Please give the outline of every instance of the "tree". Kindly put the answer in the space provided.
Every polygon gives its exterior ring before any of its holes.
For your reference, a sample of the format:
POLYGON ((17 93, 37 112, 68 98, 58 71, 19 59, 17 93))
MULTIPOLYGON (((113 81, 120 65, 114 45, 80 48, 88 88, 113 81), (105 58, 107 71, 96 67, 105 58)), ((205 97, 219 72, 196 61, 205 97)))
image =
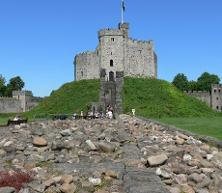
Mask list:
POLYGON ((191 91, 197 91, 198 90, 198 86, 196 81, 191 80, 190 82, 189 80, 188 86, 188 90, 191 91))
POLYGON ((188 89, 188 82, 189 84, 187 77, 182 73, 180 73, 176 75, 173 80, 172 83, 174 85, 179 89, 182 91, 187 91, 188 89))
POLYGON ((217 75, 213 74, 209 74, 208 72, 204 72, 197 80, 197 84, 198 90, 207 91, 211 91, 211 85, 214 84, 218 84, 220 83, 220 79, 217 75))
POLYGON ((19 77, 21 76, 17 76, 12 78, 9 80, 9 82, 6 87, 5 92, 5 96, 10 97, 12 96, 12 91, 17 90, 22 90, 22 88, 23 88, 25 84, 24 81, 19 77))
POLYGON ((7 84, 7 86, 5 88, 4 92, 4 96, 8 97, 12 97, 12 92, 13 90, 11 85, 7 84))
POLYGON ((25 83, 24 82, 20 77, 21 76, 18 76, 14 77, 9 80, 9 84, 7 85, 11 86, 12 90, 22 90, 23 86, 24 88, 25 83))
POLYGON ((6 87, 5 84, 6 82, 4 77, 0 74, 0 96, 4 96, 5 91, 6 87))

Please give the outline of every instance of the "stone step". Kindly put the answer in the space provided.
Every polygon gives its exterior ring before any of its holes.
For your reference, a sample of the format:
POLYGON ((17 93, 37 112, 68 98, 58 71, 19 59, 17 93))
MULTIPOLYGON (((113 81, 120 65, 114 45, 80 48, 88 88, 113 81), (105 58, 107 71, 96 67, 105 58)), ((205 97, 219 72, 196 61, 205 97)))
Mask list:
POLYGON ((123 179, 124 185, 124 191, 127 193, 169 193, 169 191, 165 189, 160 179, 155 173, 153 170, 149 170, 143 171, 132 169, 126 169, 126 174, 125 174, 123 179))

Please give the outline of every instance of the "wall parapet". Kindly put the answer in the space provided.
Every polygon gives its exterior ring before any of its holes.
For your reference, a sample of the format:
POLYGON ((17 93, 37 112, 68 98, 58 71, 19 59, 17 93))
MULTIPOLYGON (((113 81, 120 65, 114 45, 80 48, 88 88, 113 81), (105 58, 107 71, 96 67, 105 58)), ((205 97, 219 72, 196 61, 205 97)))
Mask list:
POLYGON ((99 38, 105 36, 123 36, 123 32, 119 29, 111 29, 107 28, 109 29, 103 29, 98 31, 98 36, 99 38))
POLYGON ((143 44, 147 44, 153 46, 153 41, 151 40, 141 40, 130 38, 127 39, 133 43, 143 44))
POLYGON ((18 99, 11 97, 0 97, 0 100, 18 100, 18 99))
POLYGON ((190 94, 210 94, 210 92, 208 91, 184 91, 185 93, 190 94))
POLYGON ((96 54, 96 52, 94 51, 84 51, 86 52, 82 52, 76 55, 75 57, 83 56, 88 55, 96 54))
POLYGON ((222 84, 212 84, 212 87, 222 87, 222 84))

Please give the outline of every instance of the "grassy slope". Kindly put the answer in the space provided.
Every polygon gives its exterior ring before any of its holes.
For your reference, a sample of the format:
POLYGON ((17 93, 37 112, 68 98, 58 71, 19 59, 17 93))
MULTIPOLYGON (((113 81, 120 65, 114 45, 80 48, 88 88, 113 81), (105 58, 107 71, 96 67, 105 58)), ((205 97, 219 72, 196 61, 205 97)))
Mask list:
POLYGON ((74 112, 79 112, 84 109, 85 109, 87 104, 91 104, 89 103, 92 102, 98 101, 99 95, 99 81, 97 80, 89 80, 91 81, 82 80, 82 81, 66 83, 60 88, 56 91, 55 91, 48 97, 41 102, 38 106, 28 113, 27 112, 28 116, 33 115, 31 116, 42 115, 64 113, 72 114, 74 112))
POLYGON ((136 114, 141 116, 148 117, 156 118, 165 117, 191 117, 210 116, 214 116, 216 113, 211 110, 206 104, 192 97, 190 97, 180 91, 166 81, 153 79, 141 78, 140 79, 134 78, 125 78, 124 89, 123 91, 124 109, 125 112, 130 112, 132 108, 136 108, 136 114))
MULTIPOLYGON (((123 91, 124 107, 124 113, 130 113, 132 108, 136 108, 136 114, 141 116, 148 117, 156 118, 163 117, 173 117, 196 116, 211 116, 215 114, 208 106, 196 99, 189 97, 178 90, 166 81, 161 80, 137 78, 125 78, 125 82, 123 91)), ((94 102, 98 101, 99 95, 99 80, 82 80, 84 81, 72 82, 63 85, 61 88, 56 91, 49 97, 42 101, 39 106, 30 112, 29 115, 49 114, 64 113, 68 113, 79 112, 87 107, 85 106, 93 101, 94 102)))
POLYGON ((185 129, 202 135, 211 136, 219 139, 222 140, 222 116, 217 116, 219 117, 191 117, 185 118, 181 117, 173 118, 162 118, 158 120, 161 122, 163 122, 168 124, 173 125, 179 128, 185 129))

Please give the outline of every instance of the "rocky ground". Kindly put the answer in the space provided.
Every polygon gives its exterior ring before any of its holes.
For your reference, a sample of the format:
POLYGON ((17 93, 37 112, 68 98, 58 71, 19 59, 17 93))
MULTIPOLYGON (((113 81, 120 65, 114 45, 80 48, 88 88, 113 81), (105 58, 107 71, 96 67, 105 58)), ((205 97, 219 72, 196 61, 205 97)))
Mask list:
MULTIPOLYGON (((164 126, 160 126, 154 123, 145 121, 125 115, 121 115, 117 120, 81 120, 51 121, 35 122, 28 124, 23 124, 0 129, 0 171, 18 171, 31 172, 33 176, 33 180, 24 186, 19 192, 24 193, 117 193, 216 193, 222 193, 222 151, 217 148, 204 143, 191 137, 175 131, 169 131, 164 126)), ((12 193, 17 191, 13 188, 9 187, 0 188, 0 193, 12 193)), ((3 179, 0 177, 0 184, 3 179)))

